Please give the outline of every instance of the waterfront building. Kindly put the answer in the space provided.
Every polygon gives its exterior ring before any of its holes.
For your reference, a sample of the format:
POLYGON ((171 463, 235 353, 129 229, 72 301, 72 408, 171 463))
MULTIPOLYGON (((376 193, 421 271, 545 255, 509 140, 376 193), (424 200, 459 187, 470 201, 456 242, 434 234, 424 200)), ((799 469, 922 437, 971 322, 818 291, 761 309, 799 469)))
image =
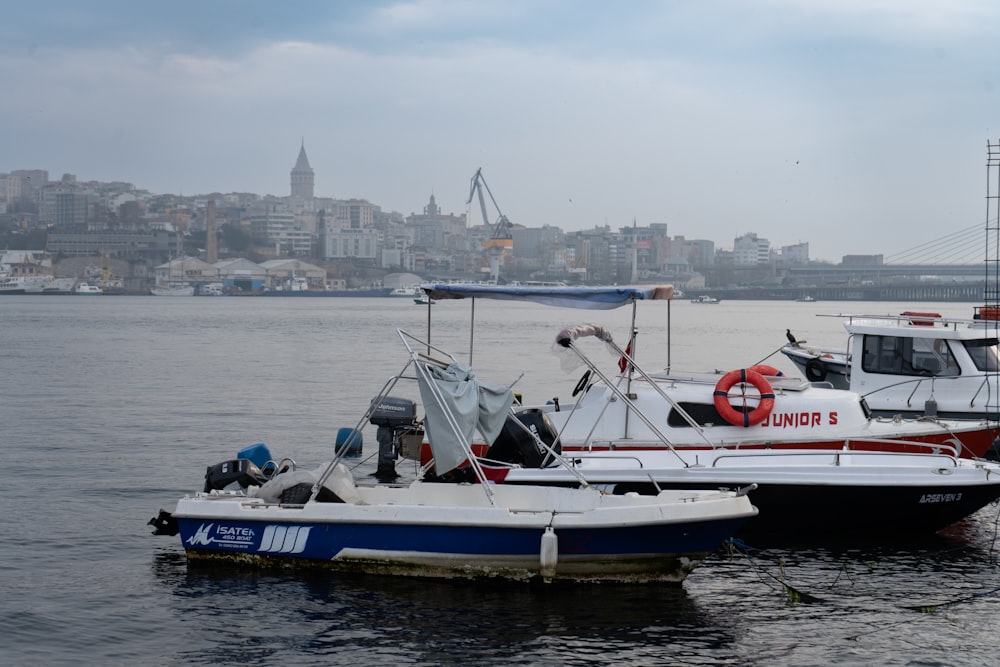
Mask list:
POLYGON ((199 283, 216 282, 219 278, 219 269, 215 266, 195 257, 182 256, 171 260, 155 267, 155 284, 161 286, 170 286, 180 284, 195 285, 199 283))
POLYGON ((307 287, 311 289, 325 289, 327 280, 327 271, 321 267, 296 259, 285 258, 269 260, 261 263, 260 266, 264 268, 266 273, 266 286, 270 289, 293 290, 307 287))
POLYGON ((739 266, 753 266, 763 264, 768 264, 770 259, 770 244, 767 239, 759 238, 756 233, 751 232, 738 237, 734 241, 734 248, 733 253, 734 265, 739 266))
POLYGON ((350 259, 375 264, 379 249, 379 233, 377 229, 371 227, 362 229, 350 228, 333 228, 327 226, 322 239, 323 244, 322 255, 323 259, 350 259))
POLYGON ((218 272, 218 278, 228 290, 240 292, 252 293, 260 291, 267 284, 267 269, 261 265, 244 258, 217 261, 214 265, 218 272))

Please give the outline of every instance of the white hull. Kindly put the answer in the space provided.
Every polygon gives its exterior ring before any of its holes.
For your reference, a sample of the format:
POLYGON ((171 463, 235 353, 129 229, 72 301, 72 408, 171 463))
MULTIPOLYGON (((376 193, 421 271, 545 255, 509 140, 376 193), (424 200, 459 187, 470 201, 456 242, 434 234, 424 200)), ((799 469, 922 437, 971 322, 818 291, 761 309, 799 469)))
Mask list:
POLYGON ((237 493, 201 493, 181 499, 173 515, 189 557, 236 559, 263 563, 308 564, 386 574, 440 577, 499 577, 515 579, 610 581, 681 581, 699 561, 757 512, 745 495, 715 491, 668 491, 652 496, 603 494, 595 489, 567 489, 550 486, 497 486, 415 483, 405 487, 355 487, 343 465, 327 487, 343 502, 281 502, 268 486, 282 486, 281 474, 252 495, 237 493))
POLYGON ((179 287, 155 287, 150 289, 150 293, 155 296, 181 297, 194 295, 194 286, 181 286, 179 287))

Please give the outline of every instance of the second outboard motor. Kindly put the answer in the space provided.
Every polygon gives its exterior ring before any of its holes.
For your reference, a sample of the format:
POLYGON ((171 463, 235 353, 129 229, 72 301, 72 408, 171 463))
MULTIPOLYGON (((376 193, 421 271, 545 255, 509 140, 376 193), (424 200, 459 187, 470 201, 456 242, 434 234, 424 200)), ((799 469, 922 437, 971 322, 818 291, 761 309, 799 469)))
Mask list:
POLYGON ((503 462, 519 464, 526 468, 540 468, 552 463, 552 457, 547 450, 536 442, 535 435, 557 453, 561 453, 561 444, 557 441, 558 433, 545 411, 537 408, 530 408, 518 412, 514 415, 508 417, 500 434, 488 450, 485 458, 503 462))
POLYGON ((387 396, 380 399, 373 399, 373 407, 369 419, 370 423, 377 426, 377 441, 379 445, 379 451, 377 469, 375 475, 379 480, 395 480, 398 476, 393 466, 398 452, 399 437, 402 433, 413 430, 416 426, 416 403, 408 399, 387 396))
POLYGON ((234 489, 239 488, 243 490, 250 486, 260 486, 267 482, 267 478, 256 464, 247 458, 240 458, 234 460, 226 461, 207 468, 205 479, 204 491, 234 489))

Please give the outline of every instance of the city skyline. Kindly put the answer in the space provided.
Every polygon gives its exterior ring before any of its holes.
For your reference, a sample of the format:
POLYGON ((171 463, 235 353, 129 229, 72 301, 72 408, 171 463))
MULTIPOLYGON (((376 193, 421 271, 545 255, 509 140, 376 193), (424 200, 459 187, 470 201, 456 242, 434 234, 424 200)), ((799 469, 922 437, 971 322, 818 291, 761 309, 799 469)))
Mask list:
POLYGON ((0 34, 0 69, 8 94, 0 120, 10 130, 0 171, 44 167, 98 181, 126 180, 157 193, 244 192, 285 195, 291 149, 304 137, 316 178, 316 196, 367 199, 389 210, 413 214, 432 192, 445 210, 463 211, 470 176, 481 167, 508 219, 531 228, 551 224, 570 232, 600 226, 666 224, 675 233, 711 239, 721 245, 751 230, 778 247, 809 241, 817 259, 836 261, 845 254, 895 254, 983 220, 983 148, 997 129, 990 116, 1000 91, 992 66, 1000 48, 991 36, 1000 8, 977 0, 900 5, 793 0, 687 3, 638 2, 615 6, 594 2, 501 3, 417 0, 410 2, 302 2, 286 8, 260 2, 157 5, 115 2, 84 8, 69 2, 8 7, 0 34))
MULTIPOLYGON (((309 200, 317 202, 362 202, 399 219, 422 218, 420 214, 387 209, 376 202, 350 197, 344 199, 325 197, 314 192, 315 173, 310 164, 304 140, 302 140, 289 175, 288 193, 281 195, 246 192, 229 192, 161 193, 138 187, 129 180, 106 182, 90 179, 79 179, 77 174, 63 174, 57 179, 46 169, 29 170, 17 169, 0 173, 0 186, 7 177, 17 174, 20 180, 44 177, 45 185, 86 190, 95 185, 102 190, 109 188, 120 195, 128 193, 121 186, 134 187, 134 194, 146 193, 138 197, 139 201, 164 197, 176 197, 192 206, 198 199, 204 204, 217 194, 225 199, 249 196, 265 201, 270 198, 283 201, 283 206, 309 200)), ((766 250, 783 258, 795 257, 794 262, 813 261, 836 264, 849 257, 885 255, 881 253, 852 252, 834 260, 814 257, 808 237, 793 244, 777 244, 752 230, 743 232, 732 238, 722 240, 703 237, 687 231, 667 227, 667 234, 678 241, 697 242, 709 241, 716 252, 759 255, 766 250)), ((974 225, 968 228, 952 231, 933 242, 916 245, 890 259, 898 264, 959 264, 980 262, 982 225, 974 225)), ((468 229, 484 224, 477 201, 470 197, 460 214, 468 229)), ((631 224, 599 224, 587 229, 568 230, 559 228, 564 233, 583 232, 607 229, 616 233, 636 226, 647 230, 648 225, 639 225, 633 220, 631 224)), ((425 214, 431 208, 436 216, 453 217, 454 211, 446 211, 437 203, 435 194, 431 192, 422 208, 425 214)), ((488 202, 487 216, 499 215, 499 211, 488 202)), ((0 212, 2 210, 4 189, 0 187, 0 212)), ((496 221, 491 217, 488 224, 493 225, 496 221)), ((526 229, 540 229, 517 224, 526 229)), ((770 262, 761 255, 761 262, 770 262)), ((656 228, 663 223, 652 223, 656 228)))

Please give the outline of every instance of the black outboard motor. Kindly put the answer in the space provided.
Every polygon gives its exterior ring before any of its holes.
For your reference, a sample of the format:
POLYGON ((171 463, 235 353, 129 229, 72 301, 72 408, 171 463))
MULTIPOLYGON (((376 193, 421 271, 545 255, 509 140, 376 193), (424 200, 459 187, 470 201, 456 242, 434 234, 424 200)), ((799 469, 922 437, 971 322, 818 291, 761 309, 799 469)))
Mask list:
POLYGON ((207 468, 205 479, 204 491, 209 492, 213 490, 223 490, 237 485, 243 490, 252 485, 261 486, 268 480, 258 466, 249 459, 241 458, 223 462, 207 468))
POLYGON ((399 438, 401 434, 414 430, 417 426, 416 415, 416 403, 408 399, 387 396, 379 400, 373 399, 373 406, 369 420, 372 425, 377 425, 377 441, 379 445, 378 461, 375 476, 382 481, 390 481, 399 477, 393 466, 399 450, 399 438))
POLYGON ((545 411, 537 408, 522 410, 507 418, 500 434, 488 450, 484 458, 510 463, 519 464, 526 468, 542 468, 552 463, 552 456, 536 442, 535 435, 557 453, 561 453, 561 444, 557 441, 558 433, 545 411))

